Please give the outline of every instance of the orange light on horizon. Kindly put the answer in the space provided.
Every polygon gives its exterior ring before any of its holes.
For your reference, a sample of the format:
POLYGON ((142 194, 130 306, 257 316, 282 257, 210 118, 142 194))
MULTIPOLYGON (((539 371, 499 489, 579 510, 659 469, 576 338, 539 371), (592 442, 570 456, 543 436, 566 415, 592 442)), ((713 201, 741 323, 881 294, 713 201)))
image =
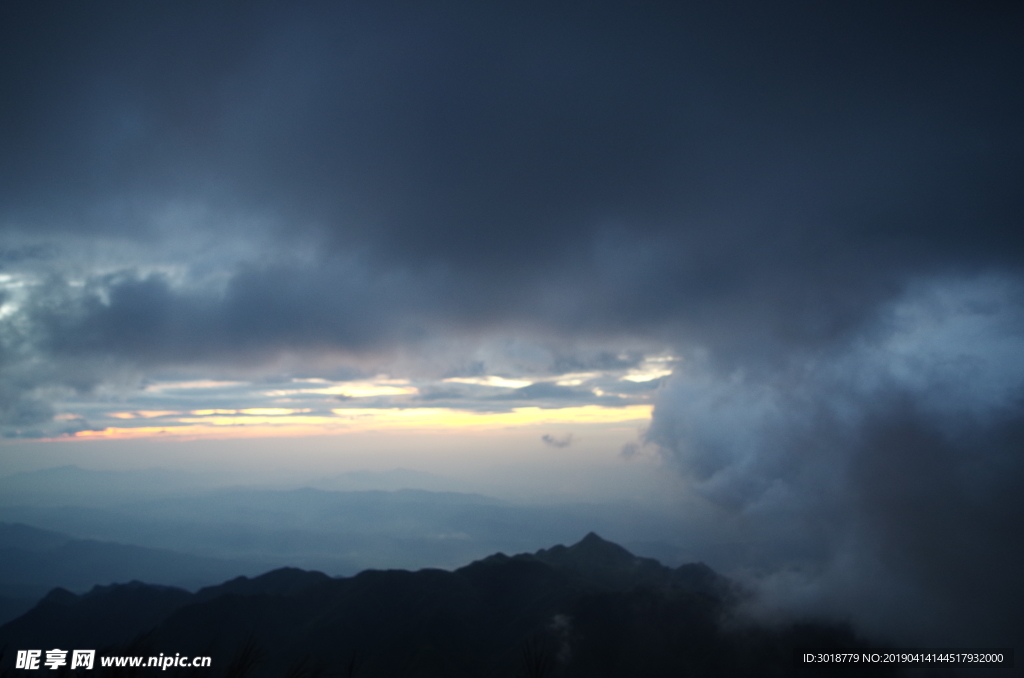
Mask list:
POLYGON ((299 414, 310 410, 287 410, 275 408, 253 408, 249 410, 203 410, 190 413, 203 416, 180 417, 168 422, 169 426, 109 427, 99 431, 93 430, 80 431, 60 439, 116 439, 153 437, 194 438, 239 438, 321 435, 379 430, 441 432, 501 430, 536 426, 613 424, 650 419, 653 405, 635 405, 619 408, 588 405, 555 409, 532 407, 515 408, 505 412, 480 412, 442 408, 406 408, 402 409, 340 408, 332 410, 332 415, 315 415, 299 414))
POLYGON ((375 427, 386 426, 417 429, 509 428, 534 425, 615 423, 650 418, 653 405, 635 405, 619 408, 614 408, 589 405, 554 409, 531 407, 515 408, 507 412, 478 412, 445 408, 416 408, 377 410, 351 408, 333 409, 334 414, 349 421, 371 424, 375 427))

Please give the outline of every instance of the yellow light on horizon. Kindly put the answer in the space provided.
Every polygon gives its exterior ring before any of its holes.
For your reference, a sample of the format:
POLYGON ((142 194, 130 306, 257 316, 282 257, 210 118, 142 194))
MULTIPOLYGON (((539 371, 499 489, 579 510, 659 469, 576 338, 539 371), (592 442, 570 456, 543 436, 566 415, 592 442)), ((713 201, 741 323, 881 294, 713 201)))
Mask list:
POLYGON ((560 386, 577 386, 582 384, 587 381, 601 376, 600 373, 594 372, 585 372, 583 373, 570 373, 561 375, 554 383, 560 386))
MULTIPOLYGON (((291 389, 277 389, 263 393, 263 395, 274 397, 301 395, 340 395, 355 398, 417 394, 419 390, 415 386, 410 386, 406 380, 382 379, 384 380, 346 382, 324 387, 291 389)), ((330 383, 321 381, 313 383, 330 383)))
POLYGON ((314 425, 329 425, 336 422, 330 417, 313 415, 309 416, 292 416, 277 414, 270 414, 262 416, 254 415, 230 416, 213 416, 198 418, 187 417, 178 419, 178 423, 185 424, 195 424, 213 426, 247 426, 263 424, 276 425, 289 425, 293 424, 314 425))
POLYGON ((54 440, 83 439, 114 439, 155 437, 198 438, 265 437, 321 435, 377 430, 443 432, 500 430, 536 426, 613 424, 650 419, 653 405, 634 405, 618 408, 587 405, 577 407, 555 408, 523 407, 504 412, 478 412, 445 408, 336 408, 328 415, 282 414, 244 414, 240 411, 232 411, 228 414, 182 417, 175 419, 166 426, 109 427, 101 431, 81 431, 54 440))
POLYGON ((478 412, 445 408, 369 409, 343 408, 331 411, 340 418, 374 427, 384 426, 402 428, 445 429, 465 429, 508 428, 544 424, 616 423, 650 418, 653 405, 635 405, 619 408, 611 408, 592 405, 547 409, 536 407, 515 408, 507 412, 478 412))
POLYGON ((620 380, 630 381, 640 383, 654 380, 663 377, 668 376, 672 374, 675 363, 679 362, 679 359, 673 356, 657 356, 648 358, 641 363, 639 367, 628 370, 627 375, 623 376, 620 380))

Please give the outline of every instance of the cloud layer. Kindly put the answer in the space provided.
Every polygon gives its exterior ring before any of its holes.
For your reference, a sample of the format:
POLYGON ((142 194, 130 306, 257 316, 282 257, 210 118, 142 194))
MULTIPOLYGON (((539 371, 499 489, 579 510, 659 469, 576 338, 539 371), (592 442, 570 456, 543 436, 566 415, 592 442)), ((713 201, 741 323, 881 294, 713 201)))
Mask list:
POLYGON ((480 8, 458 3, 429 11, 384 3, 372 9, 315 4, 303 9, 266 8, 240 13, 185 3, 159 8, 63 8, 61 17, 25 3, 4 10, 5 150, 0 168, 0 218, 10 232, 54 235, 7 251, 17 260, 61 248, 62 234, 102 236, 115 248, 126 241, 178 276, 144 269, 136 257, 90 252, 73 299, 45 324, 57 351, 119 352, 182 362, 238 345, 365 348, 434 329, 526 322, 563 332, 645 333, 671 326, 693 340, 749 354, 832 340, 855 328, 914 275, 997 265, 1016 267, 1020 253, 1020 102, 1015 15, 1011 10, 776 7, 726 3, 714 10, 647 8, 480 8), (204 266, 224 268, 217 281, 191 261, 196 252, 220 246, 230 244, 222 262, 206 254, 204 266))
POLYGON ((1020 281, 990 279, 930 281, 882 311, 875 328, 828 355, 796 357, 783 366, 757 371, 717 369, 698 359, 678 372, 661 396, 648 436, 703 494, 759 535, 750 546, 773 571, 764 583, 770 595, 815 612, 843 610, 859 622, 918 643, 928 639, 982 645, 1016 642, 1024 625, 1021 613, 1024 591, 1017 575, 1023 565, 1019 544, 1024 521, 1022 435, 1024 424, 1024 319, 1020 281))

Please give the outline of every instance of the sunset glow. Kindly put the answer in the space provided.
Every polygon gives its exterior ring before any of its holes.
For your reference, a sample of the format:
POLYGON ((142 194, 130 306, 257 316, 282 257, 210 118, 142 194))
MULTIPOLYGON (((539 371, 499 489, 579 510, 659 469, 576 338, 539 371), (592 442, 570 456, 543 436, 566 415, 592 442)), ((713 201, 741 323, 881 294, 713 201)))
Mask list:
POLYGON ((548 409, 533 407, 516 408, 509 412, 485 413, 439 408, 397 409, 335 409, 330 416, 295 415, 285 410, 276 413, 258 409, 231 411, 197 411, 192 413, 200 416, 172 418, 164 426, 114 427, 76 432, 72 437, 80 439, 166 437, 240 437, 322 435, 383 429, 457 432, 461 430, 495 430, 535 426, 589 426, 635 422, 640 423, 650 419, 652 405, 633 405, 620 408, 589 406, 548 409))

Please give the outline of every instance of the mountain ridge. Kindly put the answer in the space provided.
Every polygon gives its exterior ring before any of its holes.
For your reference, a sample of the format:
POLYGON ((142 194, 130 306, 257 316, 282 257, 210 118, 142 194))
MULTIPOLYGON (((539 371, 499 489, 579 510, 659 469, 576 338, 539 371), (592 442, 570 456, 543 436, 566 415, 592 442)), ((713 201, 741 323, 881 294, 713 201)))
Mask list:
POLYGON ((105 584, 114 581, 148 580, 191 589, 219 581, 240 571, 250 572, 261 568, 258 562, 198 556, 167 549, 153 548, 96 539, 80 539, 55 531, 42 529, 23 524, 0 522, 0 594, 6 602, 0 609, 0 624, 9 621, 26 611, 52 589, 59 587, 84 593, 99 583, 105 584))
POLYGON ((239 577, 194 593, 135 582, 95 588, 83 595, 54 591, 27 614, 0 627, 0 647, 94 647, 115 654, 173 654, 213 656, 215 675, 270 677, 339 667, 350 676, 621 676, 681 675, 695 670, 712 675, 789 675, 793 667, 790 650, 811 637, 835 647, 853 647, 858 641, 848 629, 823 624, 755 629, 722 622, 733 612, 735 585, 703 565, 671 569, 652 559, 640 558, 592 533, 576 544, 509 556, 498 553, 454 570, 366 570, 354 576, 333 578, 319 572, 283 567, 252 578, 239 577), (245 673, 227 671, 244 657, 263 657, 245 673), (693 571, 712 577, 713 586, 692 586, 693 571))

